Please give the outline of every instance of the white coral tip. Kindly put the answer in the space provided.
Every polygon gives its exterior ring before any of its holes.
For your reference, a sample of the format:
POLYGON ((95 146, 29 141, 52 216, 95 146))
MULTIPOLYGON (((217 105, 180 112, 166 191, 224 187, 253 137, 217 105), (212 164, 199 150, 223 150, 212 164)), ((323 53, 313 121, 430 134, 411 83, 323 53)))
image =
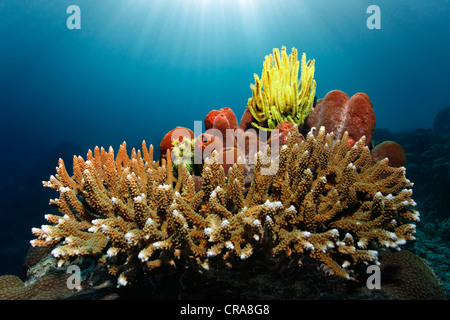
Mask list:
POLYGON ((153 243, 153 247, 158 249, 159 248, 162 246, 162 242, 158 241, 160 242, 155 242, 153 243))
POLYGON ((118 283, 117 287, 124 286, 125 286, 129 283, 128 282, 124 275, 122 274, 121 274, 118 279, 118 283))
POLYGON ((287 211, 290 212, 295 212, 296 210, 294 206, 295 205, 291 205, 288 209, 287 207, 287 211))
POLYGON ((106 254, 107 254, 108 257, 112 257, 117 255, 118 251, 118 249, 113 247, 112 247, 108 249, 106 254))
POLYGON ((43 225, 42 224, 41 229, 44 233, 50 233, 51 229, 51 226, 47 225, 43 225))
POLYGON ((230 250, 233 250, 234 248, 234 246, 232 242, 231 241, 227 241, 226 243, 225 241, 225 247, 230 250))
POLYGON ((60 187, 59 190, 60 193, 62 193, 70 191, 70 188, 68 187, 60 187))
POLYGON ((127 232, 124 237, 125 237, 126 241, 128 241, 132 238, 133 234, 132 232, 127 232))
POLYGON ((143 252, 145 251, 141 251, 140 253, 139 251, 138 258, 143 262, 144 262, 148 260, 148 256, 143 252))
POLYGON ((64 254, 62 252, 59 248, 58 248, 56 248, 52 250, 51 253, 55 258, 59 257, 64 254))
POLYGON ((177 217, 181 216, 179 212, 177 210, 173 210, 172 214, 176 217, 177 217))

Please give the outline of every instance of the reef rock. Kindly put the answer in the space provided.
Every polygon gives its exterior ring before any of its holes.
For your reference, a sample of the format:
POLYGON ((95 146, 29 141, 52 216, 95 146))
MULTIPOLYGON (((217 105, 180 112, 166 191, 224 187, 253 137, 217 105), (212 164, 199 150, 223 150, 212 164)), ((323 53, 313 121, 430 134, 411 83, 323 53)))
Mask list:
POLYGON ((434 120, 433 124, 435 129, 443 133, 450 133, 450 106, 447 106, 439 111, 434 120))

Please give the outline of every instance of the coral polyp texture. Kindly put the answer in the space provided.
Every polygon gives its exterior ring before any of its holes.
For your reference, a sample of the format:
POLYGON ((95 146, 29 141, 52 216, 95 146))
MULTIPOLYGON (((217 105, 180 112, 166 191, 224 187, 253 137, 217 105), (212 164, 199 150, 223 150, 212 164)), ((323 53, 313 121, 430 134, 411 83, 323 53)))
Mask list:
POLYGON ((62 215, 49 214, 44 217, 52 224, 31 230, 37 238, 31 241, 33 246, 56 245, 52 252, 62 266, 80 255, 94 257, 118 278, 118 285, 132 284, 138 274, 149 273, 162 266, 176 266, 178 261, 202 271, 232 268, 253 258, 264 256, 274 260, 287 257, 300 265, 308 257, 324 263, 328 272, 343 278, 351 279, 353 267, 360 263, 378 263, 377 250, 381 247, 397 248, 408 240, 414 239, 415 226, 411 221, 418 221, 419 215, 411 198, 412 183, 405 178, 405 169, 389 167, 387 158, 372 165, 370 153, 363 137, 348 150, 348 135, 344 134, 341 140, 337 140, 322 127, 315 134, 313 129, 303 142, 299 137, 298 127, 294 126, 279 154, 271 154, 269 147, 257 153, 253 179, 249 191, 243 191, 244 163, 237 161, 226 175, 222 166, 218 164, 218 152, 213 152, 211 158, 206 159, 203 167, 201 190, 195 190, 193 177, 184 166, 179 166, 178 180, 174 178, 164 162, 160 166, 152 160, 152 146, 148 150, 144 141, 142 152, 133 150, 129 158, 124 143, 115 158, 112 147, 107 153, 102 147, 88 153, 87 161, 80 157, 74 157, 73 176, 68 175, 64 162, 60 159, 56 175, 43 184, 60 192, 59 198, 51 201, 51 205, 58 208, 62 215))
POLYGON ((251 113, 253 122, 250 124, 257 128, 272 131, 280 122, 288 121, 301 126, 312 109, 315 97, 316 83, 314 79, 315 64, 315 60, 306 61, 306 55, 304 52, 301 59, 301 66, 297 54, 297 49, 293 48, 289 57, 286 51, 286 47, 283 46, 281 52, 277 48, 273 49, 273 54, 266 56, 263 65, 263 70, 260 79, 256 73, 254 76, 255 84, 251 84, 252 96, 248 101, 246 113, 251 113))

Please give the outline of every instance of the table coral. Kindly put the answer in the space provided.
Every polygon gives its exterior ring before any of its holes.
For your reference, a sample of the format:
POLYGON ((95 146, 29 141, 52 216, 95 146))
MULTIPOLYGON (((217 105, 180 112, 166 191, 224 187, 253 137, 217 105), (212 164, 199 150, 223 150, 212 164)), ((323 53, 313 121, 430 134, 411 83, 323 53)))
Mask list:
POLYGON ((241 128, 246 130, 242 123, 252 119, 251 125, 256 128, 271 131, 281 122, 288 121, 298 125, 302 125, 312 108, 315 97, 316 83, 314 79, 315 64, 315 60, 306 61, 306 55, 304 52, 301 59, 301 67, 297 55, 297 49, 293 48, 289 57, 286 52, 286 47, 283 46, 281 52, 277 48, 273 49, 273 53, 265 57, 261 79, 256 73, 254 76, 255 84, 251 84, 252 96, 248 101, 245 113, 251 114, 252 118, 245 114, 241 120, 241 128), (301 72, 299 78, 299 67, 301 72))
POLYGON ((269 147, 256 155, 253 180, 247 192, 243 190, 243 179, 244 164, 237 161, 225 176, 224 168, 218 164, 219 153, 215 152, 204 162, 201 189, 196 192, 194 179, 184 166, 179 166, 178 178, 175 182, 164 162, 159 167, 152 159, 152 151, 143 143, 142 152, 133 149, 129 158, 124 142, 115 157, 112 147, 107 151, 97 148, 88 154, 86 162, 82 157, 74 157, 72 177, 68 173, 64 163, 60 158, 57 174, 43 184, 59 192, 60 196, 51 202, 63 215, 45 215, 50 224, 31 230, 37 238, 31 241, 32 246, 57 245, 51 254, 63 265, 80 255, 94 257, 117 277, 119 286, 131 284, 137 275, 165 266, 175 266, 180 262, 201 270, 233 267, 256 255, 265 255, 273 259, 286 256, 301 266, 303 257, 311 257, 324 263, 328 272, 346 279, 351 279, 352 266, 362 263, 377 263, 377 247, 381 246, 397 249, 408 240, 414 239, 415 225, 408 220, 418 221, 419 214, 413 207, 411 184, 405 177, 405 168, 389 168, 387 158, 373 165, 364 136, 349 150, 347 132, 339 141, 321 127, 315 138, 311 130, 304 141, 300 141, 298 129, 295 125, 279 154, 272 154, 269 147))

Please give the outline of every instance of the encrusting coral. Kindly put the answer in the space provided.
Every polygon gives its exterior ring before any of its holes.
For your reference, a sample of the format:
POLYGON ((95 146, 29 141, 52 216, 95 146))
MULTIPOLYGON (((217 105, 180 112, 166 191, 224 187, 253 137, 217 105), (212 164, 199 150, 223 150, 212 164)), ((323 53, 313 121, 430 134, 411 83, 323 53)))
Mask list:
POLYGON ((60 299, 71 295, 73 292, 67 288, 66 282, 69 275, 63 272, 58 273, 50 273, 38 278, 35 282, 25 284, 20 278, 14 275, 8 275, 0 276, 0 300, 49 300, 60 299))
POLYGON ((293 124, 302 125, 312 108, 315 98, 316 82, 313 78, 315 69, 315 60, 306 61, 306 54, 302 53, 301 66, 297 56, 297 49, 293 48, 289 57, 286 52, 286 47, 282 46, 281 54, 277 48, 273 49, 273 54, 266 56, 263 65, 263 69, 260 80, 257 74, 254 74, 255 84, 251 84, 252 96, 248 101, 246 113, 251 113, 253 122, 250 124, 259 129, 271 131, 280 123, 286 121, 291 121, 293 124), (301 73, 299 78, 299 69, 301 67, 301 73))
POLYGON ((138 273, 149 272, 163 265, 175 265, 180 261, 200 270, 233 267, 258 253, 275 259, 286 256, 301 265, 303 257, 309 256, 326 264, 328 272, 347 279, 351 278, 352 266, 361 263, 377 263, 377 246, 396 248, 408 240, 414 239, 415 226, 407 220, 418 221, 419 213, 412 208, 415 204, 411 197, 412 183, 405 178, 405 168, 389 168, 387 158, 372 165, 370 154, 363 137, 349 150, 346 133, 338 142, 322 128, 315 133, 313 129, 303 141, 299 140, 298 127, 294 126, 279 154, 271 154, 270 148, 257 153, 253 180, 247 192, 243 190, 243 164, 240 160, 225 174, 223 167, 217 163, 218 152, 204 162, 201 190, 195 190, 193 177, 184 166, 178 166, 178 180, 171 175, 170 150, 166 160, 160 167, 152 159, 153 148, 142 144, 142 152, 133 149, 129 158, 124 142, 115 157, 112 147, 107 153, 103 148, 89 151, 86 162, 82 157, 74 157, 73 176, 69 176, 64 162, 60 159, 56 175, 43 185, 60 192, 59 198, 50 201, 63 215, 46 214, 45 218, 52 224, 31 230, 37 238, 31 241, 32 246, 57 245, 51 254, 63 265, 78 256, 86 255, 94 257, 118 278, 118 286, 132 283, 138 273))

